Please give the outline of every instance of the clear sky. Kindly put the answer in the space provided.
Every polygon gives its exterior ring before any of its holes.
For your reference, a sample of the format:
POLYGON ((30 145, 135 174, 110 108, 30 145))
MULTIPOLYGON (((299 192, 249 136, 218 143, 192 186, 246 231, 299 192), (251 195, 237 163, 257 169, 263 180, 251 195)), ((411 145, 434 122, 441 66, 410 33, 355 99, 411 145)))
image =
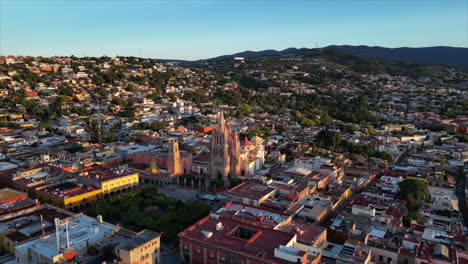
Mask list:
POLYGON ((451 46, 468 47, 468 0, 259 0, 169 0, 163 1, 135 0, 0 0, 0 55, 24 55, 43 56, 64 55, 87 56, 138 56, 140 51, 141 57, 183 59, 201 59, 248 50, 283 49, 290 47, 315 47, 317 42, 319 47, 336 44, 363 45, 394 47, 451 46))

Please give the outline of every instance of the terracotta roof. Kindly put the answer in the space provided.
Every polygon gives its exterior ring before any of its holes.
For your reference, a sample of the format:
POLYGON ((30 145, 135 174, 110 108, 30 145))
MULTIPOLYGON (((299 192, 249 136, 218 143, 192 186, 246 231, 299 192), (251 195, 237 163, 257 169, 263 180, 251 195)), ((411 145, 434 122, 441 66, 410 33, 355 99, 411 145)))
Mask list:
POLYGON ((246 138, 244 138, 244 139, 241 143, 242 146, 253 146, 253 143, 251 142, 246 138))
POLYGON ((277 230, 265 228, 244 223, 220 216, 219 219, 209 216, 207 216, 194 225, 188 228, 179 234, 181 239, 186 238, 197 241, 203 244, 206 244, 229 251, 238 253, 252 257, 252 258, 265 260, 269 263, 289 263, 287 261, 274 257, 274 250, 281 245, 287 245, 292 239, 296 235, 277 230), (233 232, 239 228, 243 228, 252 232, 254 234, 248 239, 244 239, 234 236, 233 232), (217 230, 216 226, 220 222, 222 226, 221 230, 217 230), (211 236, 207 237, 203 233, 210 232, 211 236))

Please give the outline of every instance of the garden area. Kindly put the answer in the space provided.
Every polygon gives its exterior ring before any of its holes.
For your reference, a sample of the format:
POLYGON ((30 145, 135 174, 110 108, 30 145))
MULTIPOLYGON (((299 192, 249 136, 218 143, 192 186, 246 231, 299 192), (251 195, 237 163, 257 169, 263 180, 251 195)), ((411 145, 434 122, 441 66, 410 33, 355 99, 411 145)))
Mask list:
POLYGON ((121 223, 125 225, 148 229, 162 233, 162 240, 165 242, 170 242, 176 238, 179 232, 183 230, 209 214, 211 209, 209 205, 205 203, 191 203, 181 200, 167 197, 162 194, 158 193, 156 186, 143 186, 143 187, 113 196, 99 201, 90 206, 86 213, 91 216, 102 215, 105 221, 121 223))

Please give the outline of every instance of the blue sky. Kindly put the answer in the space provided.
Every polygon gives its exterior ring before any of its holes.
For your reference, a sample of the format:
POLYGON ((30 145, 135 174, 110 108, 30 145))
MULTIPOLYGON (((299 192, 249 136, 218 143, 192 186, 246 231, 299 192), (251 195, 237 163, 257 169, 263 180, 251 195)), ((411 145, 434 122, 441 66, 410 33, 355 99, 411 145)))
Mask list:
POLYGON ((201 59, 248 50, 283 49, 290 47, 315 47, 317 42, 319 47, 336 44, 363 45, 394 47, 451 46, 468 47, 468 8, 466 0, 272 0, 172 0, 161 1, 139 0, 0 0, 0 55, 26 55, 43 56, 64 55, 87 56, 138 56, 140 50, 141 57, 185 59, 201 59))

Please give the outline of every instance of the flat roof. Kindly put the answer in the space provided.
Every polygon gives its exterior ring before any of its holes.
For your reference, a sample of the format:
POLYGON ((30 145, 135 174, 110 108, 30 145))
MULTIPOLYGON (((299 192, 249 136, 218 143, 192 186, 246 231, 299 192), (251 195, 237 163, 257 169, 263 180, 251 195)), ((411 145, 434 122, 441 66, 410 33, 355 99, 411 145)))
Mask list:
POLYGON ((119 229, 116 233, 112 238, 116 239, 119 244, 119 246, 117 247, 127 250, 131 250, 144 244, 158 237, 160 237, 160 234, 146 229, 138 233, 133 232, 129 230, 123 229, 119 229))
POLYGON ((72 182, 66 182, 61 184, 53 186, 40 190, 40 191, 56 197, 58 197, 62 199, 66 199, 72 197, 95 191, 100 190, 100 189, 94 186, 87 186, 81 187, 78 185, 72 182))
POLYGON ((8 200, 13 198, 25 195, 26 193, 9 188, 2 188, 4 189, 0 189, 0 202, 5 201, 3 200, 8 200))
POLYGON ((262 183, 258 181, 250 180, 242 183, 233 188, 228 191, 228 194, 237 196, 241 197, 245 197, 251 199, 258 200, 271 193, 275 191, 276 189, 262 183))
POLYGON ((293 220, 287 224, 280 227, 280 231, 281 230, 288 232, 292 232, 297 234, 297 241, 305 244, 310 245, 314 243, 323 232, 326 232, 326 228, 313 224, 293 220))
MULTIPOLYGON (((68 222, 68 231, 70 244, 70 248, 74 248, 77 251, 86 247, 88 243, 91 244, 106 237, 111 235, 119 227, 108 223, 100 223, 97 219, 84 215, 75 215, 68 222)), ((60 253, 57 245, 56 234, 55 232, 47 236, 40 237, 20 245, 16 246, 15 251, 25 252, 29 250, 34 251, 48 258, 52 258, 60 253)), ((67 249, 67 238, 65 228, 65 220, 60 225, 59 231, 60 249, 67 249)))
POLYGON ((313 170, 308 168, 298 166, 294 166, 286 170, 285 172, 294 174, 301 175, 305 176, 313 172, 313 170))
POLYGON ((201 243, 222 248, 228 251, 235 252, 246 255, 256 259, 261 259, 271 263, 291 263, 275 257, 274 254, 275 249, 282 245, 287 245, 296 235, 270 228, 266 228, 259 226, 252 225, 239 221, 220 216, 207 216, 195 224, 185 230, 179 234, 180 237, 198 241, 201 243), (252 237, 246 239, 235 237, 232 233, 239 228, 243 228, 252 232, 252 237), (222 227, 217 231, 217 225, 222 227))
POLYGON ((79 171, 79 175, 80 177, 84 177, 100 182, 102 182, 123 177, 129 176, 137 173, 127 168, 121 167, 111 167, 97 166, 93 166, 79 171))

